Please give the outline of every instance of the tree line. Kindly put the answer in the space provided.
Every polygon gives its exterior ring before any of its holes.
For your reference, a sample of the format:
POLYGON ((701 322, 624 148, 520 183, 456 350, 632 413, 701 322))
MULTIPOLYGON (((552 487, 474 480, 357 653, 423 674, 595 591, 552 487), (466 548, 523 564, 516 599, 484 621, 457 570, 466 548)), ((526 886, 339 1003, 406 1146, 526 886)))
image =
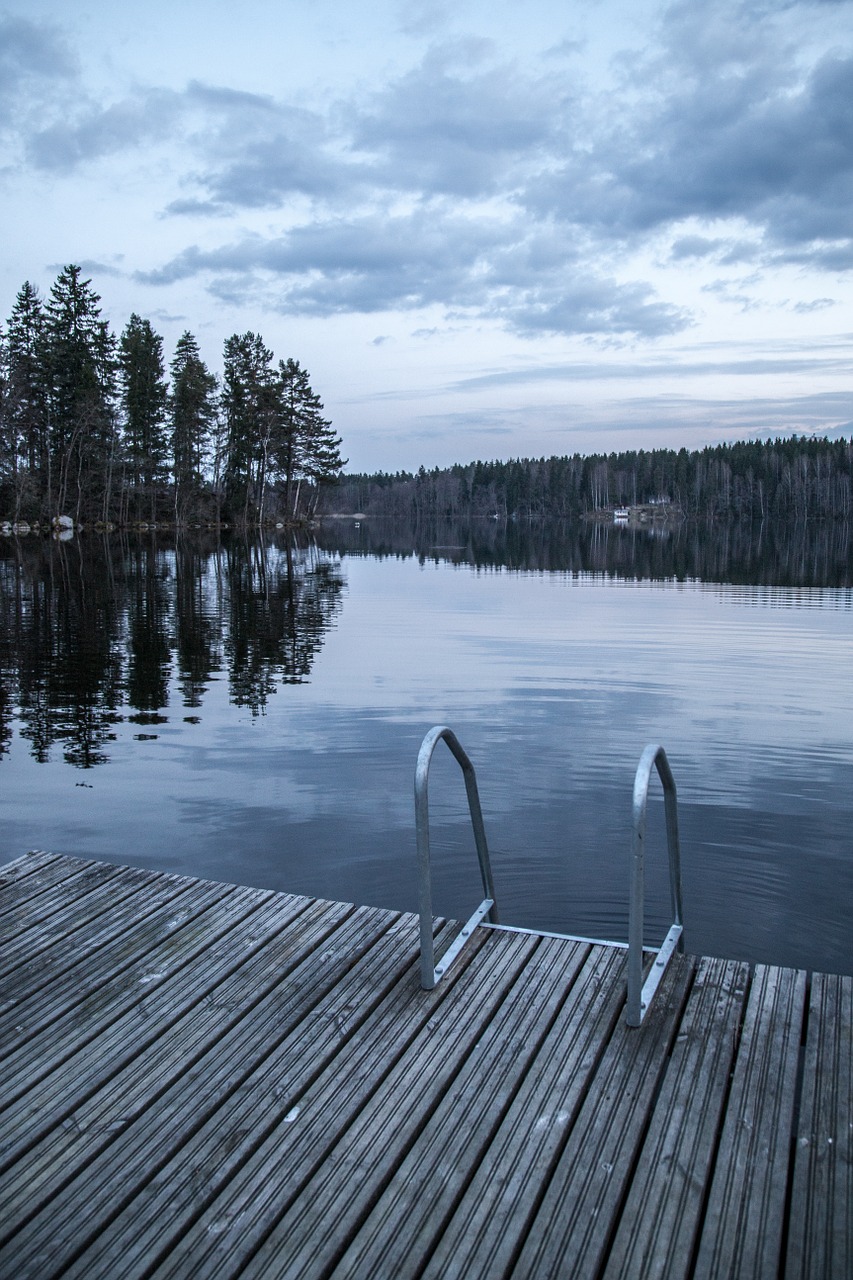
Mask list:
POLYGON ((149 321, 134 313, 118 337, 101 314, 100 297, 73 263, 60 271, 45 301, 29 281, 20 289, 6 326, 0 328, 0 517, 16 521, 46 521, 63 514, 79 523, 192 522, 260 524, 270 520, 295 523, 314 514, 322 486, 334 482, 345 464, 337 437, 305 370, 295 359, 278 360, 257 333, 234 334, 225 341, 222 379, 209 371, 193 333, 186 331, 178 341, 167 375, 161 338, 149 321))
POLYGON ((344 477, 335 498, 338 511, 393 518, 411 523, 491 517, 501 519, 574 519, 608 514, 619 507, 652 508, 673 517, 695 519, 849 519, 853 511, 853 441, 793 436, 773 440, 723 444, 695 451, 665 449, 473 463, 416 472, 355 474, 344 477))

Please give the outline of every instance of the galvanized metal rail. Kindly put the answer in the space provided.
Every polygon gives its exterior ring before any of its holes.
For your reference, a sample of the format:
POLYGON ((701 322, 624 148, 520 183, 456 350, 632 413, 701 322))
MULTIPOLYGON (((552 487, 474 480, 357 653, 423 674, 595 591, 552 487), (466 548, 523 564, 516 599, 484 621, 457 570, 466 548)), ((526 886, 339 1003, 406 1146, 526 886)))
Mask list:
POLYGON ((476 926, 486 919, 497 923, 497 909, 485 830, 474 768, 454 733, 447 726, 435 726, 425 736, 419 752, 415 774, 415 805, 419 878, 419 907, 421 954, 420 968, 422 989, 432 990, 446 973, 470 938, 476 926), (439 966, 435 965, 431 884, 428 789, 429 769, 434 750, 441 739, 445 742, 462 769, 485 897, 442 957, 439 966))
MULTIPOLYGON (((415 803, 419 880, 419 903, 421 950, 421 985, 426 991, 434 988, 451 966, 480 923, 497 924, 496 898, 474 767, 452 730, 445 726, 435 726, 427 733, 420 748, 415 773, 415 803), (463 772, 485 896, 436 967, 433 942, 428 787, 429 767, 436 745, 444 740, 463 772)), ((643 752, 635 778, 633 798, 633 827, 630 888, 626 1024, 639 1028, 674 952, 683 948, 682 899, 676 785, 663 747, 652 743, 643 752), (642 982, 643 959, 644 871, 646 812, 651 770, 657 768, 664 790, 671 898, 674 921, 658 949, 646 982, 642 982)))
POLYGON ((676 786, 663 746, 651 744, 645 748, 636 773, 633 794, 633 837, 632 841, 626 1021, 628 1026, 639 1027, 649 1007, 675 949, 683 950, 682 898, 676 786), (643 958, 644 874, 646 811, 651 772, 653 767, 657 769, 664 791, 666 827, 670 877, 671 904, 674 918, 644 984, 642 980, 643 958))

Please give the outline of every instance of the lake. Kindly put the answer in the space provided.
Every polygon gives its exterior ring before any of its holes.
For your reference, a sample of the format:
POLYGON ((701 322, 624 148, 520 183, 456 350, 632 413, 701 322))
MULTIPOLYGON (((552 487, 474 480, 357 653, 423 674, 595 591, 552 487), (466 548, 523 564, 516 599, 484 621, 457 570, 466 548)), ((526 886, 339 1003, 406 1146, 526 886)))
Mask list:
MULTIPOLYGON (((648 741, 664 745, 678 786, 687 946, 690 951, 844 972, 853 972, 853 549, 846 526, 715 530, 497 525, 411 530, 368 522, 328 521, 311 541, 280 534, 254 543, 233 535, 84 537, 62 544, 32 538, 0 543, 0 853, 3 861, 34 848, 386 907, 416 908, 412 778, 420 741, 434 723, 451 725, 476 766, 502 922, 606 938, 626 938, 633 775, 648 741)), ((461 775, 440 745, 430 781, 436 911, 466 916, 481 897, 461 775)), ((662 808, 655 780, 649 807, 647 941, 662 939, 669 915, 662 808)))

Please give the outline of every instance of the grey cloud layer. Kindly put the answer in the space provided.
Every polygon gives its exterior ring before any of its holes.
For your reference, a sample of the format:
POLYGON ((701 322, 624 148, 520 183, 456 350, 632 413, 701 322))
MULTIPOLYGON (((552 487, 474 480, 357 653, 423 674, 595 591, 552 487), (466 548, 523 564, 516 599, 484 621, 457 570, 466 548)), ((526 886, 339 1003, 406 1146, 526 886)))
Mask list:
POLYGON ((57 100, 62 103, 66 86, 74 82, 78 70, 76 58, 61 33, 50 27, 6 14, 0 14, 0 136, 14 137, 16 132, 27 133, 43 111, 52 109, 57 100))
POLYGON ((146 283, 167 284, 204 273, 212 275, 220 296, 243 301, 256 286, 259 273, 276 281, 266 301, 282 311, 322 316, 336 313, 418 309, 436 304, 498 319, 520 332, 672 334, 688 322, 682 311, 656 299, 648 286, 601 277, 579 265, 577 251, 567 236, 559 255, 551 234, 544 249, 527 233, 525 223, 462 216, 431 209, 400 217, 373 215, 351 220, 341 219, 299 227, 275 241, 253 236, 209 252, 191 247, 160 269, 137 276, 146 283))
POLYGON ((663 361, 599 361, 587 363, 575 362, 484 374, 458 381, 453 390, 476 391, 486 388, 547 382, 571 383, 585 380, 604 381, 660 381, 673 378, 694 380, 701 377, 784 375, 795 373, 821 373, 836 371, 849 375, 853 372, 853 359, 847 354, 834 356, 823 354, 798 356, 788 353, 778 356, 749 356, 726 360, 687 361, 673 358, 663 361))
MULTIPOLYGON (((652 51, 622 60, 619 83, 605 95, 583 85, 579 63, 546 57, 538 67, 508 60, 482 39, 433 44, 416 66, 368 95, 313 108, 196 82, 180 93, 145 87, 106 107, 81 95, 73 60, 59 34, 20 20, 6 21, 2 86, 28 93, 31 109, 21 127, 22 148, 31 165, 68 173, 98 158, 139 148, 179 148, 184 191, 163 212, 192 219, 213 214, 236 221, 243 211, 265 209, 284 220, 282 231, 265 237, 231 233, 217 250, 192 247, 138 277, 158 285, 200 275, 219 296, 236 298, 261 285, 283 310, 318 315, 438 306, 495 319, 519 332, 665 335, 690 324, 690 315, 620 269, 626 249, 642 249, 651 237, 668 236, 672 263, 794 263, 838 273, 853 267, 853 52, 850 34, 807 56, 784 27, 785 6, 730 0, 705 7, 686 0, 664 10, 652 51), (66 103, 56 106, 64 82, 70 87, 66 103)), ((441 9, 420 5, 411 10, 411 21, 439 24, 441 9)))

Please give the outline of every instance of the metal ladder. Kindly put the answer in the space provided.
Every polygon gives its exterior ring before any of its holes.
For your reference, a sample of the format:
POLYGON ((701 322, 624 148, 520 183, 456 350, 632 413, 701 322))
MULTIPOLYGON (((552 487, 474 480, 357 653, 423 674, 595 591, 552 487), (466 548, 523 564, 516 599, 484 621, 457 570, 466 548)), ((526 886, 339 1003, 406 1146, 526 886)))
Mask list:
MULTIPOLYGON (((498 924, 497 907, 485 830, 474 768, 453 731, 446 726, 435 726, 427 733, 419 751, 415 773, 415 804, 419 889, 420 955, 421 987, 431 991, 445 975, 481 923, 498 924), (428 787, 430 763, 437 744, 443 740, 460 766, 463 774, 485 897, 442 957, 439 965, 435 965, 431 884, 428 787)), ((633 796, 633 827, 630 884, 626 1025, 640 1027, 673 953, 683 949, 682 898, 676 785, 663 747, 652 743, 643 751, 635 778, 633 796), (657 770, 664 792, 671 898, 674 921, 658 949, 645 983, 643 979, 643 939, 645 834, 648 791, 653 767, 657 770)))
POLYGON ((435 726, 425 736, 419 752, 415 774, 415 803, 419 881, 420 948, 421 986, 427 990, 433 989, 451 966, 478 925, 488 917, 490 921, 497 922, 497 909, 485 831, 474 768, 452 730, 445 726, 435 726), (484 891, 484 898, 436 967, 434 955, 430 860, 428 781, 430 763, 436 746, 441 739, 445 742, 462 769, 484 891))

